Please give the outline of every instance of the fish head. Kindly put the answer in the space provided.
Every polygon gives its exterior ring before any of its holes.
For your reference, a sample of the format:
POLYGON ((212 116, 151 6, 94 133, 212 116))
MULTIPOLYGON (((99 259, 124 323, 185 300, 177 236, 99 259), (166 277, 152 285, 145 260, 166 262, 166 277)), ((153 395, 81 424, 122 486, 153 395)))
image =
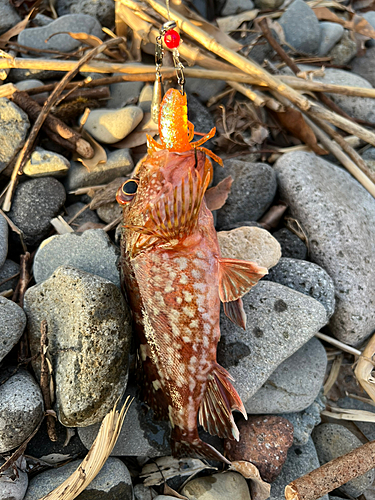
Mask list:
POLYGON ((124 237, 127 252, 134 258, 138 253, 155 247, 172 248, 181 243, 183 239, 190 235, 197 223, 204 194, 212 175, 212 167, 210 162, 203 152, 196 150, 179 153, 162 150, 153 153, 144 160, 138 170, 135 177, 125 182, 119 190, 116 199, 123 207, 124 237))

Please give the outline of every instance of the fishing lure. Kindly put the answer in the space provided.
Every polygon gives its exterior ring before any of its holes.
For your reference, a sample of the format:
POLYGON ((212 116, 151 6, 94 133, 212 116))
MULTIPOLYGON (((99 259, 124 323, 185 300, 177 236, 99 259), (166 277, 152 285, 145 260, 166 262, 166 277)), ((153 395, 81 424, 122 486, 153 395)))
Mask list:
POLYGON ((216 362, 216 350, 220 335, 220 301, 224 302, 226 314, 236 323, 245 326, 245 318, 241 298, 268 270, 250 262, 221 257, 212 215, 205 202, 204 195, 212 176, 212 166, 208 156, 221 163, 218 157, 201 145, 215 134, 215 128, 199 141, 193 142, 194 128, 188 121, 186 95, 171 88, 163 98, 159 119, 160 144, 148 136, 148 155, 139 168, 136 177, 124 183, 117 193, 117 201, 123 206, 124 222, 121 247, 122 279, 133 314, 141 368, 143 397, 159 419, 169 419, 172 427, 171 444, 173 456, 197 456, 229 462, 217 450, 199 438, 197 420, 206 430, 223 438, 239 439, 239 433, 231 411, 238 410, 247 418, 245 408, 231 382, 231 375, 216 362))

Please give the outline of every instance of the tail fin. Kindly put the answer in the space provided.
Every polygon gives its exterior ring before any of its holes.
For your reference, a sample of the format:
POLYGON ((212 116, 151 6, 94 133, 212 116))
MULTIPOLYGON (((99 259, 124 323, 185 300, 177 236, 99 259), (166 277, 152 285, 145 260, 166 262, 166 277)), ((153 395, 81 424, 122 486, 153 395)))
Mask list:
POLYGON ((223 456, 223 455, 212 446, 202 441, 199 437, 197 432, 193 434, 185 436, 182 436, 182 429, 176 426, 172 429, 171 440, 172 455, 177 458, 189 457, 210 459, 223 462, 229 465, 232 463, 223 456))
POLYGON ((229 373, 217 363, 214 369, 208 377, 206 390, 199 409, 199 422, 210 434, 217 435, 221 438, 226 438, 239 440, 239 432, 232 415, 232 410, 239 410, 247 420, 247 414, 243 404, 238 394, 228 379, 233 380, 229 373))

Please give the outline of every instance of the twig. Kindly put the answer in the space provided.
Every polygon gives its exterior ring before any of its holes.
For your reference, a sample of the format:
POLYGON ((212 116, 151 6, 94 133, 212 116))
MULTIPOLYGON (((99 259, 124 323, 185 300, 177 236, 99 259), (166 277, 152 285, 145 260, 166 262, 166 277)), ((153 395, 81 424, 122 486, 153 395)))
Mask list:
MULTIPOLYGON (((18 303, 23 309, 24 303, 24 296, 30 281, 30 275, 29 271, 30 261, 30 253, 26 252, 20 256, 20 275, 19 282, 17 286, 18 294, 18 303)), ((28 359, 30 353, 27 332, 26 334, 26 330, 22 335, 19 342, 18 347, 18 360, 22 362, 24 360, 28 359)))
POLYGON ((327 395, 335 383, 339 374, 339 373, 344 356, 342 352, 339 355, 335 357, 333 364, 328 377, 324 385, 324 390, 323 395, 327 395))
POLYGON ((75 64, 73 69, 66 74, 51 94, 45 103, 38 117, 35 122, 27 140, 18 156, 16 163, 13 170, 9 187, 7 191, 3 205, 3 211, 10 211, 12 197, 17 184, 17 179, 19 172, 28 159, 32 149, 33 145, 38 133, 52 107, 62 92, 66 84, 75 77, 84 64, 96 55, 102 52, 108 47, 119 43, 122 39, 117 38, 115 39, 111 39, 95 48, 90 51, 75 64))
POLYGON ((19 272, 5 279, 0 282, 0 286, 4 285, 7 282, 19 276, 20 273, 19 272))
MULTIPOLYGON (((50 387, 50 380, 51 374, 49 366, 47 359, 48 343, 48 325, 46 320, 42 320, 40 330, 41 328, 40 349, 41 362, 40 371, 41 369, 40 378, 40 386, 44 401, 45 411, 52 410, 52 405, 50 387)), ((51 441, 56 442, 57 438, 55 423, 55 418, 49 414, 46 421, 47 427, 47 432, 49 437, 51 441)))
POLYGON ((276 205, 273 205, 259 221, 259 222, 265 229, 269 230, 273 228, 276 228, 280 221, 283 215, 288 207, 285 203, 280 203, 276 205))
POLYGON ((77 212, 71 219, 67 221, 67 224, 70 226, 74 220, 75 220, 85 211, 90 207, 90 203, 89 203, 85 205, 78 211, 77 212))
POLYGON ((10 227, 15 233, 19 235, 21 244, 23 249, 24 253, 27 253, 28 252, 27 247, 24 241, 24 235, 23 231, 18 228, 13 222, 4 212, 1 208, 0 211, 0 213, 7 221, 10 227))
POLYGON ((343 151, 337 144, 329 139, 328 135, 315 125, 312 121, 305 117, 306 121, 310 126, 313 130, 315 134, 326 149, 329 150, 362 185, 375 199, 375 185, 362 171, 343 151))
POLYGON ((292 482, 285 487, 285 496, 286 500, 315 500, 355 478, 364 474, 374 467, 375 459, 375 441, 371 441, 359 447, 352 451, 329 462, 292 482))
POLYGON ((0 468, 0 475, 15 463, 19 457, 23 454, 27 446, 31 439, 35 436, 39 429, 44 419, 44 415, 35 429, 30 435, 17 449, 11 456, 0 468))
POLYGON ((375 400, 375 380, 372 375, 372 372, 374 368, 374 363, 373 359, 375 352, 375 335, 373 335, 359 358, 358 362, 354 371, 356 377, 359 383, 374 402, 375 400))
MULTIPOLYGON (((60 102, 69 102, 73 101, 77 99, 86 99, 102 100, 110 98, 110 91, 108 87, 99 86, 101 87, 71 89, 71 91, 65 94, 61 95, 57 102, 55 104, 55 108, 62 103, 60 102)), ((39 96, 35 96, 34 99, 39 104, 44 104, 46 99, 42 96, 42 99, 38 99, 39 96)))
POLYGON ((355 348, 344 343, 334 338, 319 332, 315 334, 315 337, 337 347, 343 351, 356 356, 360 356, 362 354, 360 350, 355 349, 355 348))
POLYGON ((295 74, 296 75, 300 74, 300 70, 297 65, 288 55, 279 44, 272 35, 267 22, 267 18, 263 18, 257 22, 262 31, 263 35, 271 46, 295 74))
POLYGON ((325 132, 332 137, 332 138, 355 163, 370 180, 375 184, 375 173, 370 170, 366 163, 362 158, 348 142, 336 131, 325 122, 316 118, 312 120, 325 132))
MULTIPOLYGON (((53 115, 49 114, 45 119, 43 126, 48 128, 58 135, 72 144, 76 152, 86 158, 91 158, 94 156, 94 152, 90 144, 85 140, 79 134, 53 115)), ((24 91, 17 91, 12 94, 10 99, 28 114, 32 121, 36 121, 42 110, 42 107, 24 91)))

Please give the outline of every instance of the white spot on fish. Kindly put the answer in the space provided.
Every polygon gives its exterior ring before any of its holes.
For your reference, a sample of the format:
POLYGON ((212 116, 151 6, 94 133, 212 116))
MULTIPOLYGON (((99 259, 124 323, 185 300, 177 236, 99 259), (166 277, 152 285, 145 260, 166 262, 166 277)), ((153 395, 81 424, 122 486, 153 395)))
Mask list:
POLYGON ((182 292, 184 296, 185 301, 189 303, 192 301, 193 297, 193 295, 189 292, 185 290, 182 291, 182 292))
POLYGON ((168 285, 164 288, 164 292, 167 293, 169 293, 175 290, 172 286, 168 285))
POLYGON ((161 389, 161 385, 159 380, 154 380, 152 383, 153 386, 155 390, 161 389))
POLYGON ((192 308, 190 308, 186 306, 182 308, 184 314, 190 318, 194 318, 195 314, 195 310, 192 308))
POLYGON ((196 269, 192 269, 191 273, 194 278, 196 279, 200 279, 201 277, 201 272, 196 269))
POLYGON ((180 304, 182 303, 182 298, 181 297, 177 297, 176 300, 177 303, 180 304))
POLYGON ((187 285, 189 282, 189 280, 186 274, 182 273, 180 277, 180 278, 179 282, 184 285, 187 285))
POLYGON ((175 260, 173 261, 176 262, 180 269, 182 270, 186 269, 188 262, 187 258, 181 257, 173 259, 175 260))

